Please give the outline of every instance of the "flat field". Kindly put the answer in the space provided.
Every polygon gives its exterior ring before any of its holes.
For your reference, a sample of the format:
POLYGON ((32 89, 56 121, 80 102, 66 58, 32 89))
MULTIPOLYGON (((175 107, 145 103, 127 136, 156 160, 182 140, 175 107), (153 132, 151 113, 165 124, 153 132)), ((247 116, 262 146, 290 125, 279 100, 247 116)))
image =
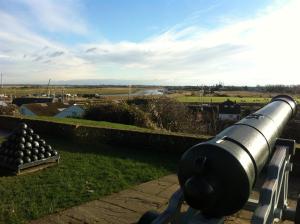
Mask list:
MULTIPOLYGON (((66 87, 58 86, 56 87, 50 86, 49 90, 52 95, 53 93, 58 94, 66 93, 73 94, 109 94, 107 95, 114 94, 128 94, 130 88, 126 87, 66 87)), ((14 87, 4 87, 1 91, 1 93, 4 93, 8 95, 23 96, 27 95, 40 94, 47 94, 48 92, 47 88, 46 86, 36 87, 30 87, 26 86, 22 87, 16 86, 14 87)), ((131 93, 133 93, 143 89, 144 88, 131 88, 131 93)))
MULTIPOLYGON (((244 97, 228 96, 224 97, 218 96, 179 96, 175 98, 180 102, 187 103, 219 103, 229 100, 233 101, 237 103, 266 103, 270 102, 271 98, 265 97, 244 97)), ((296 100, 299 104, 300 102, 300 98, 296 98, 296 100)))
POLYGON ((229 99, 229 100, 234 101, 238 103, 265 103, 269 102, 271 98, 257 97, 240 97, 228 96, 224 97, 216 96, 181 96, 177 97, 177 100, 181 102, 191 102, 208 103, 218 103, 223 102, 229 99))
POLYGON ((76 145, 56 139, 46 139, 53 147, 59 151, 61 158, 59 165, 31 174, 16 176, 9 176, 4 170, 0 170, 0 193, 1 197, 0 210, 0 223, 25 223, 30 220, 38 218, 54 212, 105 196, 125 189, 138 184, 161 177, 175 171, 179 155, 172 155, 160 152, 158 157, 154 151, 148 151, 136 149, 120 148, 111 147, 107 145, 76 145))

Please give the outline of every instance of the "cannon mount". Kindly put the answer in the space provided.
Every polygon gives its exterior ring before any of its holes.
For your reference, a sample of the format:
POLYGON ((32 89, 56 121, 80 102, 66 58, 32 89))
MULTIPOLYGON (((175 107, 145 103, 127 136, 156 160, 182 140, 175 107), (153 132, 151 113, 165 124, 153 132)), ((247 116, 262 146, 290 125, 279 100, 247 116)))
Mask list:
MULTIPOLYGON (((297 224, 300 224, 300 198, 298 198, 296 209, 289 207, 287 198, 288 192, 288 186, 289 174, 292 170, 293 165, 291 162, 295 152, 295 141, 287 139, 278 139, 275 144, 274 152, 266 168, 266 175, 260 191, 259 201, 250 198, 244 207, 244 209, 253 212, 251 223, 254 224, 270 224, 276 221, 282 221, 286 220, 293 221, 297 224)), ((181 208, 184 201, 184 195, 181 188, 173 194, 165 211, 160 214, 153 211, 149 211, 144 214, 139 221, 138 224, 187 224, 220 224, 224 223, 224 217, 214 218, 207 218, 200 211, 190 207, 186 212, 181 213, 181 208)))

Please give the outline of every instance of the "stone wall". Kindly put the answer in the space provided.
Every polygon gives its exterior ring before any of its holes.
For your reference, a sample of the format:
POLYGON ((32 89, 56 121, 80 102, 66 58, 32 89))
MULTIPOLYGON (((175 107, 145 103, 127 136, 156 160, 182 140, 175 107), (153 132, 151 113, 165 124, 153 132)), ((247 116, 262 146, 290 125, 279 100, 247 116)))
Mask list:
POLYGON ((208 139, 206 136, 202 137, 170 133, 163 133, 151 131, 147 132, 126 130, 107 128, 84 126, 45 121, 19 118, 7 116, 0 116, 0 129, 13 130, 20 122, 25 122, 37 132, 43 135, 51 136, 66 139, 66 140, 78 143, 104 143, 114 145, 119 145, 129 147, 153 149, 154 150, 176 152, 181 153, 193 145, 208 139))
MULTIPOLYGON (((114 145, 161 151, 165 151, 177 153, 182 153, 195 144, 208 140, 210 136, 204 137, 206 136, 198 137, 194 136, 170 133, 148 132, 124 130, 108 128, 82 126, 67 124, 45 121, 26 119, 8 116, 0 116, 0 129, 13 130, 19 123, 24 122, 28 123, 34 130, 43 135, 66 139, 67 141, 71 141, 75 143, 104 143, 114 145)), ((294 123, 289 124, 285 131, 283 137, 296 138, 294 139, 300 140, 300 135, 299 133, 300 123, 294 123)), ((300 175, 300 151, 298 148, 294 160, 294 175, 300 175)))

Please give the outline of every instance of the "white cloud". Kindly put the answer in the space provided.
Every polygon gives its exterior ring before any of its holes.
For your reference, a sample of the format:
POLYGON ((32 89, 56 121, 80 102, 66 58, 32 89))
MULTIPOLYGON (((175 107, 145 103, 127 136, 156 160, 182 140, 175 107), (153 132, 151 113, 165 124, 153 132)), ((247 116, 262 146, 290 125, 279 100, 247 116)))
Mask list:
MULTIPOLYGON (((35 81, 44 80, 50 77, 57 80, 76 79, 92 79, 90 78, 129 80, 152 80, 156 83, 190 85, 213 84, 221 81, 226 84, 247 85, 284 83, 289 84, 300 84, 300 69, 298 64, 300 48, 299 40, 300 36, 298 21, 300 21, 300 3, 296 0, 292 0, 260 12, 252 19, 244 20, 231 20, 222 26, 214 29, 209 29, 193 25, 180 24, 159 35, 153 36, 141 42, 131 42, 125 41, 114 43, 109 41, 98 43, 83 43, 70 47, 49 40, 33 31, 17 17, 0 11, 0 65, 2 70, 13 75, 14 79, 18 76, 26 76, 35 81)), ((72 9, 65 4, 60 11, 55 8, 61 6, 51 1, 36 1, 22 0, 31 7, 35 15, 44 23, 56 30, 64 29, 67 25, 65 15, 72 15, 72 9), (57 20, 46 16, 54 10, 57 20), (41 13, 37 8, 41 6, 41 13)), ((71 27, 70 32, 82 32, 81 28, 71 27)))
POLYGON ((42 29, 53 32, 70 32, 80 34, 87 34, 87 28, 85 22, 81 18, 80 14, 80 10, 81 6, 79 1, 75 0, 62 0, 64 1, 58 0, 20 0, 24 5, 28 7, 33 17, 35 22, 39 23, 42 29))
POLYGON ((75 78, 80 78, 88 73, 92 74, 95 72, 92 66, 87 62, 85 60, 75 56, 70 49, 59 43, 50 40, 32 31, 16 16, 11 15, 0 10, 0 69, 5 75, 6 82, 17 83, 21 83, 40 82, 51 77, 55 79, 75 78))
POLYGON ((269 7, 267 11, 259 13, 256 18, 242 21, 234 21, 222 27, 211 30, 207 30, 194 26, 181 29, 172 29, 160 35, 139 43, 126 42, 91 44, 84 46, 82 53, 87 55, 83 57, 98 66, 108 63, 112 63, 127 70, 126 74, 139 69, 143 71, 143 78, 148 79, 175 80, 176 84, 191 84, 214 83, 221 81, 228 84, 242 85, 252 85, 273 83, 300 84, 300 68, 298 64, 300 48, 300 29, 298 23, 300 19, 300 4, 297 0, 288 2, 280 7, 269 7), (90 52, 84 52, 84 49, 94 49, 90 52))

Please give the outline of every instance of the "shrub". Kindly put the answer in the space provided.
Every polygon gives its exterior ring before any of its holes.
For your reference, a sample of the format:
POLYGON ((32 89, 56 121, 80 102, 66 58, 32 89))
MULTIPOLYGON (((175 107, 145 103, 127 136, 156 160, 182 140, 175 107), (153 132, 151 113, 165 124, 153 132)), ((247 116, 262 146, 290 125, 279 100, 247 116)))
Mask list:
POLYGON ((17 106, 12 104, 11 104, 7 106, 0 106, 0 115, 14 115, 12 116, 18 115, 20 114, 17 106))
POLYGON ((139 109, 135 106, 126 104, 127 103, 122 102, 120 103, 114 103, 95 105, 91 105, 86 111, 84 117, 85 119, 101 121, 105 121, 124 124, 133 125, 150 128, 156 128, 147 114, 139 109))
POLYGON ((159 128, 164 129, 175 132, 190 132, 190 133, 194 132, 195 124, 194 120, 194 116, 188 108, 188 107, 181 103, 173 99, 165 97, 158 98, 154 98, 149 101, 145 109, 150 115, 152 120, 159 128))

